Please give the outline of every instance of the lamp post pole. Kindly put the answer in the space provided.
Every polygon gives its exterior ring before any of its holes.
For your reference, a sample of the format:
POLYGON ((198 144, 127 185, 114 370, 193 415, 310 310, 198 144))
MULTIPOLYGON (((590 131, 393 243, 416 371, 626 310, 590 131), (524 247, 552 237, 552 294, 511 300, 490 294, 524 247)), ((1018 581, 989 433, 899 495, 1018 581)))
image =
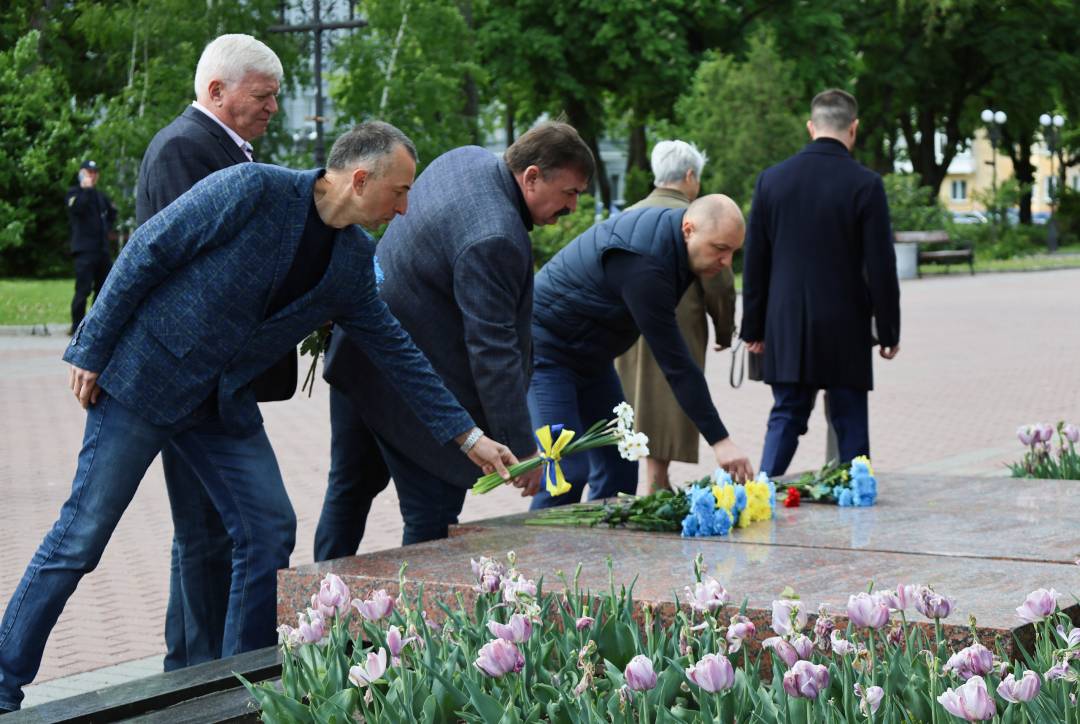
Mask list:
POLYGON ((991 217, 996 223, 1002 220, 998 216, 997 182, 996 165, 997 149, 1001 140, 1001 128, 1007 120, 1006 112, 999 110, 988 109, 981 111, 980 117, 987 128, 992 149, 992 154, 990 164, 992 168, 992 202, 991 217))
POLYGON ((1050 209, 1050 217, 1047 223, 1047 247, 1049 252, 1055 252, 1058 247, 1058 238, 1056 222, 1056 202, 1058 195, 1056 187, 1057 179, 1054 174, 1054 156, 1059 147, 1060 137, 1060 130, 1064 124, 1064 117, 1059 114, 1052 115, 1045 113, 1040 116, 1039 122, 1043 129, 1043 137, 1050 156, 1050 171, 1047 183, 1047 192, 1050 209))

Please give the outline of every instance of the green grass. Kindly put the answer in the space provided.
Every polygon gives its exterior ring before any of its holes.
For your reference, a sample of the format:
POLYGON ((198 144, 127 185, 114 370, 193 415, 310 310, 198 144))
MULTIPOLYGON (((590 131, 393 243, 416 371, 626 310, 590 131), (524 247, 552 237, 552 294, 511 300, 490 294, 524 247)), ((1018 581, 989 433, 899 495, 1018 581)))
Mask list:
MULTIPOLYGON (((1004 272, 1080 268, 1080 247, 1075 246, 1061 248, 1057 254, 1034 254, 1001 259, 980 259, 977 253, 974 265, 975 272, 1004 272)), ((966 264, 943 265, 939 264, 924 264, 919 266, 922 276, 959 273, 966 274, 970 270, 966 264)))
POLYGON ((0 279, 0 325, 28 325, 50 323, 70 323, 70 307, 74 289, 74 279, 50 279, 46 280, 26 279, 0 279))

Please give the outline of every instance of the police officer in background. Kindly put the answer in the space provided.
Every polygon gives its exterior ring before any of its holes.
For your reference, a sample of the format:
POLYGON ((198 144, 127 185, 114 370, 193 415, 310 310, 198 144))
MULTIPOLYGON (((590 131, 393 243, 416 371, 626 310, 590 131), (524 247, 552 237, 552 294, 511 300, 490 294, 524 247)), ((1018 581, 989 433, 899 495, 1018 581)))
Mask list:
POLYGON ((117 210, 109 198, 95 187, 99 178, 98 166, 93 160, 87 160, 81 164, 78 174, 78 186, 74 186, 66 193, 65 202, 71 228, 70 248, 74 259, 76 282, 71 308, 72 324, 68 334, 73 334, 86 313, 86 304, 92 288, 96 300, 111 266, 111 259, 108 247, 108 236, 116 220, 117 210))

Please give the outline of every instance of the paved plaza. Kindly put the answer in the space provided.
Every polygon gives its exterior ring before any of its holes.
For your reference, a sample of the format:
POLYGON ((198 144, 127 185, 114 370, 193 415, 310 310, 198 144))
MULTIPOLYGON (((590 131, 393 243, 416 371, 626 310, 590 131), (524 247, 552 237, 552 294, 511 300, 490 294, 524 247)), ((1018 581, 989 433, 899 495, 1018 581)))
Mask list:
MULTIPOLYGON (((1013 431, 1020 423, 1080 419, 1080 394, 1075 361, 1080 358, 1080 270, 940 277, 903 282, 901 353, 895 361, 875 361, 877 390, 871 396, 872 457, 882 485, 882 504, 889 504, 889 472, 1005 476, 1004 464, 1022 453, 1013 431)), ((6 604, 23 570, 69 491, 85 416, 66 387, 67 369, 59 358, 66 337, 0 336, 0 398, 3 415, 0 449, 0 607, 6 604)), ((155 463, 117 530, 97 570, 83 580, 50 639, 38 681, 43 682, 130 661, 149 672, 162 652, 171 527, 160 466, 155 463)), ((292 565, 311 562, 313 536, 325 486, 329 441, 326 386, 320 379, 312 395, 263 406, 263 412, 300 525, 292 565)), ((733 437, 757 463, 772 395, 764 385, 748 382, 736 391, 727 384, 730 352, 710 352, 706 365, 713 397, 733 437)), ((376 500, 361 553, 400 544, 401 524, 392 487, 376 500)), ((525 510, 528 502, 508 489, 466 500, 464 521, 525 510)), ((817 410, 791 469, 818 467, 825 450, 823 419, 817 410)), ((711 472, 711 455, 703 443, 700 465, 674 465, 674 480, 697 478, 711 472)), ((35 702, 35 689, 29 688, 27 704, 35 702)))

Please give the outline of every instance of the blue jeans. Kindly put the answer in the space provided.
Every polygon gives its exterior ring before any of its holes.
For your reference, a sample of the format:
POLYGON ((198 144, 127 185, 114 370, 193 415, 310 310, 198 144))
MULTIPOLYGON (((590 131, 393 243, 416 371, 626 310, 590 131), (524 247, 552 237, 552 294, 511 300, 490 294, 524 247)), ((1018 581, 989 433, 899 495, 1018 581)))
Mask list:
MULTIPOLYGON (((527 399, 533 428, 559 423, 580 434, 597 421, 612 419, 614 407, 626 399, 612 362, 594 375, 586 376, 538 357, 535 362, 527 399)), ((636 492, 638 477, 638 464, 623 459, 615 446, 606 446, 563 458, 561 468, 572 489, 561 496, 553 497, 543 488, 533 499, 529 509, 548 508, 580 501, 586 482, 590 489, 589 499, 611 498, 621 492, 631 494, 636 492)))
MULTIPOLYGON (((771 385, 775 403, 770 413, 760 469, 773 477, 785 474, 798 445, 798 438, 807 431, 807 422, 812 411, 819 388, 800 384, 780 383, 771 385)), ((836 432, 840 462, 846 462, 860 455, 869 455, 868 414, 867 391, 848 387, 831 387, 826 390, 828 397, 828 416, 836 432)))
POLYGON ((382 438, 376 437, 390 474, 394 481, 404 525, 402 545, 409 545, 422 542, 447 538, 449 526, 457 523, 464 503, 467 489, 448 483, 429 471, 415 464, 407 453, 402 453, 382 438))
POLYGON ((354 403, 347 395, 331 385, 330 394, 331 446, 328 485, 315 535, 314 558, 316 562, 335 559, 356 554, 365 532, 366 522, 374 498, 388 486, 390 476, 373 433, 368 429, 354 403))
POLYGON ((166 652, 163 669, 169 671, 220 658, 229 599, 233 542, 209 496, 194 469, 185 462, 181 453, 171 442, 160 452, 174 529, 171 559, 168 603, 165 624, 166 652))
MULTIPOLYGON (((6 609, 0 627, 0 708, 17 709, 23 697, 21 689, 36 676, 47 638, 80 579, 96 567, 108 541, 152 460, 170 441, 200 477, 233 539, 232 577, 222 654, 227 656, 276 643, 276 571, 287 564, 294 543, 296 518, 288 499, 271 446, 262 428, 243 437, 228 433, 214 415, 201 409, 171 426, 152 425, 104 393, 88 411, 84 437, 70 496, 62 507, 59 518, 36 551, 6 609)), ((120 622, 125 612, 113 612, 120 622)))

